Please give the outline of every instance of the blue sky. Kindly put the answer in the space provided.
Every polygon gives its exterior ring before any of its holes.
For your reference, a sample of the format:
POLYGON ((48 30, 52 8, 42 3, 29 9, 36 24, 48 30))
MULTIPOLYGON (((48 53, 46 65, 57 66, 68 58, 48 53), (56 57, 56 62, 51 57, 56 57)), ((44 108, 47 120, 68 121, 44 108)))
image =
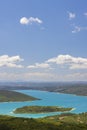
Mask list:
POLYGON ((0 0, 0 81, 87 81, 87 0, 60 0, 62 1, 56 0, 14 0, 0 0))

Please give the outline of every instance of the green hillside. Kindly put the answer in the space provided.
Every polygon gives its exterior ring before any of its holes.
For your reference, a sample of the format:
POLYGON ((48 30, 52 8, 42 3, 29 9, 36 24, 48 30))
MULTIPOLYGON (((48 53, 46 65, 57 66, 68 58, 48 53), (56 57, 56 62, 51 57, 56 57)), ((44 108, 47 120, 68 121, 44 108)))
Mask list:
POLYGON ((0 102, 13 102, 24 101, 28 101, 37 100, 37 98, 23 94, 18 92, 5 90, 0 90, 0 102))
POLYGON ((20 118, 14 117, 4 116, 0 116, 0 130, 87 130, 87 113, 82 113, 84 114, 64 114, 56 116, 47 117, 43 118, 35 119, 29 118, 31 119, 27 118, 20 118))

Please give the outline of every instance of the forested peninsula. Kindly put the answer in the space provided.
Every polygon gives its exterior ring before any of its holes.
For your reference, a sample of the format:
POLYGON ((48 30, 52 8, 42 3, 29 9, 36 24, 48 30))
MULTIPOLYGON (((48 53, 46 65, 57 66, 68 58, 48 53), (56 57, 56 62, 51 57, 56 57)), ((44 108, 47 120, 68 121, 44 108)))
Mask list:
POLYGON ((28 101, 39 100, 37 98, 24 94, 14 91, 6 90, 0 90, 0 102, 15 102, 28 101))

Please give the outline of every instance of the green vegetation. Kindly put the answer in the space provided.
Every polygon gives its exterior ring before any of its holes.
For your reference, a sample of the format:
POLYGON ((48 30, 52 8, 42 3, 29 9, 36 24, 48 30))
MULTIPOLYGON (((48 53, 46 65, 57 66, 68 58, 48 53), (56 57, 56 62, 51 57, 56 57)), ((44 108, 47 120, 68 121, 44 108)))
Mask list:
POLYGON ((15 114, 22 113, 20 114, 25 113, 42 113, 55 112, 63 112, 72 110, 72 108, 66 108, 55 106, 23 106, 25 107, 17 108, 14 112, 15 114))
POLYGON ((29 101, 36 100, 38 99, 31 96, 26 95, 18 92, 5 90, 0 90, 0 102, 12 102, 25 101, 29 101))
POLYGON ((21 118, 6 116, 0 116, 0 130, 87 130, 87 113, 77 114, 78 115, 74 114, 66 113, 64 114, 63 114, 55 116, 48 117, 42 118, 37 119, 21 118))
POLYGON ((65 123, 69 124, 67 123, 72 124, 87 124, 87 113, 73 114, 75 113, 61 113, 63 114, 52 116, 51 116, 43 118, 43 120, 56 123, 60 122, 65 123))

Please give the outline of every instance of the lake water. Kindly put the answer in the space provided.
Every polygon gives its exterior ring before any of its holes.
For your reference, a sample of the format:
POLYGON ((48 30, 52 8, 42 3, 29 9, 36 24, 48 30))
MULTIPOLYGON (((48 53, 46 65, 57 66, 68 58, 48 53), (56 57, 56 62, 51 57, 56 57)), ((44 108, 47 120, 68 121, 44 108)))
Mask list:
POLYGON ((7 115, 9 115, 19 117, 23 117, 36 118, 48 116, 53 115, 59 114, 60 112, 49 113, 41 114, 14 114, 13 111, 14 110, 17 108, 25 106, 34 105, 52 106, 70 107, 76 108, 72 111, 70 112, 74 113, 78 113, 87 112, 87 96, 77 96, 69 94, 63 94, 51 92, 40 91, 34 90, 18 90, 18 92, 25 93, 25 94, 33 96, 37 98, 40 98, 41 100, 30 101, 24 102, 8 102, 0 103, 0 114, 7 115))

